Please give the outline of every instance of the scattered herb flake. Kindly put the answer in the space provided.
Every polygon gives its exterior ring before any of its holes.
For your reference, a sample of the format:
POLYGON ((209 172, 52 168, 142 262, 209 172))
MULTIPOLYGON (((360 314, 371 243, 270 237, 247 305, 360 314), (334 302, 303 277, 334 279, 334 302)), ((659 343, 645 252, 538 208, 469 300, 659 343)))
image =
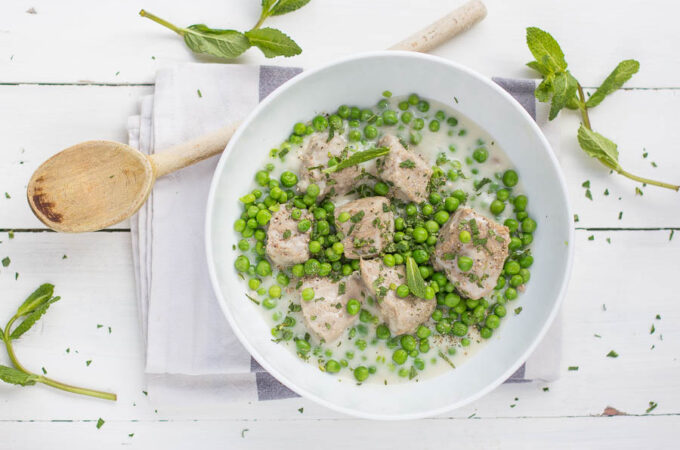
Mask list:
POLYGON ((607 311, 607 309, 606 304, 602 304, 602 309, 603 311, 607 311))
POLYGON ((520 314, 523 309, 523 307, 519 306, 521 307, 518 307, 514 309, 514 312, 516 315, 520 314))
POLYGON ((640 188, 636 186, 635 189, 635 195, 643 196, 643 192, 640 188))
POLYGON ((544 387, 542 389, 544 392, 548 392, 549 391, 549 387, 544 387))
POLYGON ((11 199, 11 197, 9 193, 7 192, 5 192, 5 198, 7 199, 11 199))
POLYGON ((650 334, 654 334, 655 330, 655 325, 653 324, 652 323, 649 334, 652 335, 650 334))
POLYGON ((93 360, 87 360, 86 362, 86 366, 90 367, 89 366, 91 365, 92 361, 93 360))
POLYGON ((655 409, 658 405, 656 402, 652 401, 649 402, 649 406, 646 410, 647 415, 648 414, 655 409))
POLYGON ((614 350, 610 350, 608 354, 605 356, 612 358, 618 358, 619 354, 615 351, 614 350))
POLYGON ((14 239, 14 232, 13 230, 9 230, 8 233, 8 238, 10 239, 14 239))
POLYGON ((8 257, 4 257, 1 262, 3 267, 8 267, 10 265, 11 261, 12 260, 8 257))
POLYGON ((594 235, 590 235, 588 238, 589 241, 593 241, 594 239, 594 235))
POLYGON ((65 253, 62 257, 62 259, 67 259, 68 257, 65 253))
POLYGON ((298 412, 302 414, 304 412, 304 408, 302 407, 298 409, 298 412))
POLYGON ((594 337, 599 338, 601 338, 601 335, 597 334, 594 334, 594 337))
POLYGON ((101 429, 101 428, 105 423, 105 421, 101 418, 99 418, 97 422, 96 427, 97 429, 101 429))
POLYGON ((47 373, 47 369, 46 371, 45 367, 42 367, 41 369, 44 375, 48 374, 47 373))
POLYGON ((197 89, 197 94, 199 98, 202 98, 202 94, 200 89, 197 89))
POLYGON ((98 324, 96 325, 97 329, 101 328, 104 326, 102 324, 98 324))
POLYGON ((657 319, 655 320, 660 320, 661 318, 660 314, 657 314, 655 318, 657 319))
POLYGON ((611 244, 611 238, 609 237, 607 237, 606 240, 608 244, 611 244))
POLYGON ((674 233, 675 230, 673 229, 670 231, 669 238, 668 240, 671 241, 673 239, 674 233))
POLYGON ((608 189, 605 189, 604 194, 606 196, 610 195, 609 194, 609 193, 608 189))
POLYGON ((591 201, 593 200, 592 195, 590 189, 587 189, 585 193, 585 197, 591 200, 591 201))
POLYGON ((622 220, 623 213, 621 210, 618 215, 618 220, 622 220))
POLYGON ((134 437, 134 433, 130 433, 127 435, 131 438, 134 437))
POLYGON ((244 438, 245 438, 245 433, 250 430, 247 428, 244 429, 242 429, 241 433, 241 437, 244 438))
POLYGON ((574 214, 574 222, 577 223, 578 223, 580 219, 579 218, 578 214, 574 214))
POLYGON ((585 188, 590 188, 590 180, 587 180, 583 182, 581 186, 585 188))
POLYGON ((579 370, 579 366, 569 366, 568 369, 570 371, 577 371, 579 370))

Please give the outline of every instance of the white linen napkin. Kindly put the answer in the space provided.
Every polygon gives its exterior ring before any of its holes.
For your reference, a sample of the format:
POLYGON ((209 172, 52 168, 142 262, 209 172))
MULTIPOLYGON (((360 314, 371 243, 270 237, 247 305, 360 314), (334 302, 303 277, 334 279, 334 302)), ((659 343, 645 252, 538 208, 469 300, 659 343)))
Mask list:
MULTIPOLYGON (((131 220, 133 255, 140 317, 146 344, 146 370, 150 400, 156 404, 191 406, 229 401, 245 401, 285 398, 297 395, 279 383, 253 360, 232 332, 214 296, 207 273, 204 251, 204 220, 207 194, 217 158, 212 158, 158 180, 147 202, 131 220)), ((128 119, 129 143, 144 152, 151 153, 214 130, 227 123, 242 119, 271 91, 298 73, 299 69, 282 67, 214 64, 185 64, 158 71, 154 95, 142 98, 140 115, 128 119)), ((539 347, 528 360, 508 381, 517 382, 536 380, 548 381, 557 378, 560 364, 561 328, 559 318, 539 347)), ((509 92, 536 118, 536 103, 533 95, 534 81, 495 79, 497 83, 509 92)), ((558 143, 551 128, 539 122, 554 148, 558 143)))

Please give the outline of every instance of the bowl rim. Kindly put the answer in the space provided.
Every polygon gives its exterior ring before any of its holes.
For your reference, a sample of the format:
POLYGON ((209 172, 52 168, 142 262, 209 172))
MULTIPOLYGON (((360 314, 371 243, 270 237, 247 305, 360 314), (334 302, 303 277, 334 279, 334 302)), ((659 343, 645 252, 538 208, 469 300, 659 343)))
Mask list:
POLYGON ((574 228, 570 222, 568 226, 568 247, 566 267, 555 301, 547 318, 536 336, 517 360, 503 373, 482 389, 458 401, 442 407, 413 413, 401 414, 376 414, 334 404, 296 385, 290 378, 273 368, 261 354, 251 345, 226 306, 227 301, 221 291, 213 256, 212 221, 216 193, 219 180, 225 169, 225 164, 235 144, 257 115, 288 88, 322 71, 353 61, 391 56, 408 58, 417 61, 428 61, 447 66, 451 69, 460 71, 476 79, 508 100, 529 125, 532 131, 537 134, 557 175, 557 179, 567 211, 566 218, 572 217, 572 210, 569 200, 566 180, 552 148, 537 123, 519 103, 507 92, 489 78, 465 66, 438 56, 408 51, 384 50, 359 53, 337 59, 301 73, 281 85, 273 91, 255 107, 242 122, 222 153, 212 177, 207 203, 204 228, 206 257, 211 284, 221 309, 236 336, 252 357, 268 372, 284 385, 299 395, 335 411, 359 418, 382 420, 408 420, 429 417, 451 411, 466 405, 484 396, 495 389, 507 379, 524 363, 542 340, 558 314, 566 293, 572 270, 574 255, 574 228))

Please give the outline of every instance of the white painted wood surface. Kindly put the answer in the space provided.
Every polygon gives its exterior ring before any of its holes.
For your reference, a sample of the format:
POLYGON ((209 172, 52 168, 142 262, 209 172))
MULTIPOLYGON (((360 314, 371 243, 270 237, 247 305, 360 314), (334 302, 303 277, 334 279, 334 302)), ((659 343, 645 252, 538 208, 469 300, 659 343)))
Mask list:
MULTIPOLYGON (((39 386, 24 389, 0 384, 0 448, 106 448, 126 445, 141 448, 202 446, 206 448, 304 448, 315 442, 329 448, 443 448, 457 445, 466 448, 678 448, 673 432, 680 421, 680 309, 675 285, 680 266, 680 194, 647 187, 642 198, 634 193, 635 183, 609 173, 582 154, 574 138, 579 118, 565 113, 555 125, 561 133, 560 162, 565 172, 574 210, 579 215, 574 273, 564 308, 563 376, 548 387, 536 384, 504 385, 476 403, 443 417, 402 424, 368 422, 347 417, 300 399, 189 410, 178 405, 157 411, 144 393, 143 350, 135 302, 128 226, 125 222, 111 231, 75 236, 48 232, 31 214, 25 202, 25 185, 34 168, 51 154, 73 143, 94 137, 124 141, 126 117, 136 111, 140 96, 152 92, 153 73, 157 67, 187 61, 208 61, 191 56, 177 36, 136 15, 141 6, 182 26, 202 21, 215 26, 248 27, 255 19, 259 2, 247 0, 176 2, 126 0, 96 4, 84 1, 15 0, 0 3, 0 137, 0 258, 11 257, 10 267, 0 269, 0 317, 6 318, 22 298, 40 282, 52 281, 63 298, 42 322, 16 345, 22 362, 38 371, 43 365, 53 377, 119 393, 117 404, 75 397, 39 386), (626 416, 600 417, 608 405, 624 412, 626 416), (581 182, 590 179, 594 202, 585 198, 581 182), (648 416, 645 412, 651 400, 659 404, 648 416), (621 354, 616 360, 605 356, 612 349, 621 354), (100 430, 95 429, 98 417, 107 421, 100 430), (18 230, 10 240, 6 230, 18 230), (25 13, 32 6, 38 14, 25 13)), ((638 174, 680 183, 680 128, 676 124, 680 101, 680 62, 675 51, 680 41, 676 18, 680 8, 672 1, 564 2, 486 0, 490 15, 483 23, 433 52, 463 63, 487 75, 531 76, 522 65, 530 58, 523 42, 525 26, 536 25, 555 33, 565 50, 574 74, 587 86, 596 86, 621 58, 636 57, 643 66, 627 90, 616 94, 592 112, 593 126, 619 143, 622 165, 638 174)), ((296 38, 305 51, 297 58, 265 62, 310 67, 353 52, 385 48, 459 5, 462 1, 373 0, 369 2, 314 0, 301 11, 271 21, 296 38)), ((237 62, 260 63, 266 61, 253 49, 237 62)))

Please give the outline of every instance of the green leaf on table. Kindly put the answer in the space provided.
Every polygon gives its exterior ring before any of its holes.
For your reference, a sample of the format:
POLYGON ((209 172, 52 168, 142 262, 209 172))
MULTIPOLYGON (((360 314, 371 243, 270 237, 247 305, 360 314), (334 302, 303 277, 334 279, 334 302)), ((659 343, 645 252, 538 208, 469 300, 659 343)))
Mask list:
POLYGON ((34 310, 14 329, 10 335, 10 338, 14 340, 19 338, 35 324, 46 312, 51 305, 61 298, 57 296, 50 299, 46 302, 41 305, 34 310))
POLYGON ((326 174, 331 173, 353 166, 357 165, 362 163, 382 156, 387 155, 390 151, 388 147, 379 147, 354 153, 346 159, 343 160, 336 164, 321 171, 326 174))
POLYGON ((274 6, 269 14, 274 16, 278 15, 282 15, 296 10, 301 8, 307 4, 311 0, 279 0, 274 6))
POLYGON ((235 30, 221 29, 212 29, 202 24, 195 24, 183 29, 181 33, 187 46, 193 51, 199 53, 204 53, 223 58, 235 58, 247 50, 251 45, 248 39, 244 34, 235 30))
POLYGON ((267 58, 271 58, 279 56, 289 57, 300 54, 302 50, 291 38, 279 30, 267 27, 268 28, 254 29, 244 33, 245 37, 249 40, 250 44, 259 48, 267 58))
POLYGON ((602 84, 591 97, 587 100, 586 105, 590 108, 597 106, 606 96, 614 92, 622 87, 624 83, 628 81, 634 74, 638 72, 640 65, 638 61, 630 59, 632 60, 625 60, 618 64, 616 68, 612 72, 604 81, 602 84))
POLYGON ((411 294, 417 297, 424 299, 426 294, 426 288, 424 280, 421 274, 417 264, 413 257, 406 257, 406 273, 407 285, 411 294))
POLYGON ((0 380, 10 384, 20 385, 22 386, 35 385, 38 379, 37 375, 27 374, 19 370, 6 366, 0 365, 0 380))
POLYGON ((561 109, 565 107, 570 99, 574 98, 577 90, 578 83, 572 75, 567 71, 556 75, 554 80, 552 83, 552 101, 549 116, 549 120, 553 120, 557 115, 561 109))
POLYGON ((618 161, 618 152, 617 145, 602 135, 581 125, 578 131, 578 141, 582 149, 590 156, 596 158, 609 167, 614 170, 620 169, 618 161))
POLYGON ((556 40, 548 33, 536 27, 529 27, 526 31, 526 41, 529 48, 538 63, 535 67, 529 66, 538 70, 537 67, 541 66, 542 70, 548 72, 558 72, 566 70, 567 66, 562 50, 556 40))
POLYGON ((32 294, 31 293, 17 310, 17 315, 22 316, 31 312, 41 305, 48 301, 52 298, 54 291, 54 285, 47 283, 40 285, 32 294))

